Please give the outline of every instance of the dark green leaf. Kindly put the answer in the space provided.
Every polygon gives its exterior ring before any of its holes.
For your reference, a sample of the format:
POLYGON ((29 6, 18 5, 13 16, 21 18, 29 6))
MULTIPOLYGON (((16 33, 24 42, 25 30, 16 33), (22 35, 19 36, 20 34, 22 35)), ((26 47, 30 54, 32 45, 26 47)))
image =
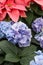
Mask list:
POLYGON ((20 64, 23 65, 29 65, 29 58, 28 57, 24 57, 20 60, 20 64))
POLYGON ((18 51, 16 50, 18 50, 16 46, 6 40, 2 40, 4 41, 0 41, 0 48, 7 54, 8 53, 12 53, 17 54, 18 51))
POLYGON ((20 58, 15 55, 10 53, 5 56, 5 61, 15 62, 19 62, 20 59, 18 59, 20 58))
POLYGON ((36 49, 38 48, 34 45, 30 45, 32 46, 26 48, 21 52, 21 56, 22 56, 20 61, 21 65, 29 65, 29 61, 30 63, 31 59, 32 61, 35 55, 34 51, 38 50, 36 49))
POLYGON ((43 16, 43 10, 41 10, 39 6, 37 4, 33 4, 32 3, 31 8, 37 15, 43 16))
POLYGON ((31 45, 30 47, 27 47, 22 50, 20 55, 24 57, 24 56, 28 56, 34 53, 35 50, 36 52, 37 48, 35 45, 31 45))
POLYGON ((27 13, 27 17, 26 20, 29 26, 30 26, 34 17, 34 16, 33 12, 28 11, 27 13))
POLYGON ((4 61, 4 57, 2 56, 0 56, 0 63, 1 65, 4 61))
POLYGON ((15 65, 13 63, 9 62, 5 62, 4 65, 15 65))
POLYGON ((6 53, 5 60, 7 61, 14 62, 18 62, 19 60, 19 58, 17 54, 19 52, 17 50, 19 49, 14 45, 6 40, 2 41, 0 43, 0 48, 6 53))

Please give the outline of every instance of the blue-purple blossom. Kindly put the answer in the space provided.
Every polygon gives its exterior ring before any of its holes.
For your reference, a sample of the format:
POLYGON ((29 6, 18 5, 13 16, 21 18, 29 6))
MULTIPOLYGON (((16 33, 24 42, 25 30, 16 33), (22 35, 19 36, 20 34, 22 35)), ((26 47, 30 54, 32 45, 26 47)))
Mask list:
POLYGON ((15 31, 10 28, 11 29, 7 30, 6 37, 8 40, 9 41, 13 43, 13 44, 17 44, 18 42, 17 38, 18 40, 18 38, 15 37, 16 33, 16 31, 15 31))
POLYGON ((1 23, 0 21, 0 29, 5 35, 7 31, 10 27, 11 29, 11 22, 2 21, 1 23))
POLYGON ((43 32, 42 32, 38 34, 36 34, 34 38, 39 42, 41 47, 43 48, 43 32))
POLYGON ((8 29, 9 26, 10 28, 11 22, 1 21, 0 24, 0 39, 5 38, 7 36, 5 34, 8 29))
POLYGON ((18 42, 19 47, 23 47, 30 46, 31 38, 32 38, 31 31, 27 26, 27 25, 20 21, 20 22, 15 23, 12 25, 12 29, 13 29, 15 33, 14 38, 14 40, 17 40, 17 44, 18 42))
MULTIPOLYGON (((30 65, 43 65, 43 53, 41 51, 41 53, 36 55, 35 57, 34 55, 34 60, 30 61, 30 65)), ((36 53, 38 53, 37 51, 36 53)))
MULTIPOLYGON (((28 28, 27 25, 22 22, 18 22, 13 24, 11 22, 7 22, 4 21, 0 22, 0 32, 1 30, 4 35, 5 35, 6 39, 14 44, 17 44, 18 42, 19 47, 25 47, 30 46, 31 39, 32 37, 31 33, 31 29, 28 28)), ((3 35, 3 37, 4 37, 4 36, 3 35)))
POLYGON ((8 39, 8 41, 10 41, 11 42, 14 43, 14 44, 17 43, 16 39, 14 39, 15 32, 12 30, 11 26, 13 25, 13 22, 10 21, 10 22, 2 21, 2 22, 0 22, 0 31, 2 31, 2 33, 0 33, 0 36, 2 36, 3 35, 3 37, 0 37, 3 38, 5 36, 6 39, 8 39), (2 34, 3 33, 3 34, 2 34), (15 43, 14 42, 15 42, 15 43))
POLYGON ((40 18, 36 18, 32 24, 33 31, 35 31, 37 33, 41 32, 43 29, 43 18, 41 16, 40 18))

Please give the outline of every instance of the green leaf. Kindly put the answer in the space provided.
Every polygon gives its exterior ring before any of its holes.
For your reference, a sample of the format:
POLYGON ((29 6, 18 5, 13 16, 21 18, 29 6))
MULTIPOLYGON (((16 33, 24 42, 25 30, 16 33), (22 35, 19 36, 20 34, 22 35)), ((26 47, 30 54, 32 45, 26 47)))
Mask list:
POLYGON ((39 6, 37 4, 33 4, 32 3, 31 8, 37 15, 43 16, 43 10, 41 10, 39 6))
POLYGON ((18 51, 18 48, 14 45, 6 40, 4 40, 0 42, 0 48, 6 53, 5 60, 7 61, 14 62, 18 62, 19 60, 18 53, 17 55, 18 51))
POLYGON ((36 52, 37 47, 36 46, 31 44, 31 46, 29 47, 27 47, 22 50, 20 55, 22 56, 20 57, 28 56, 34 53, 35 50, 36 52))
POLYGON ((21 65, 29 65, 29 61, 30 63, 31 59, 32 61, 35 55, 34 51, 38 50, 36 49, 38 48, 34 45, 29 46, 31 47, 24 48, 24 49, 21 53, 21 60, 20 61, 21 65))
POLYGON ((24 57, 20 60, 20 64, 23 65, 29 65, 29 58, 28 57, 24 57))
POLYGON ((11 53, 13 53, 17 55, 18 51, 17 52, 18 48, 16 46, 6 40, 2 40, 4 41, 0 41, 0 47, 6 54, 11 53))
POLYGON ((29 65, 30 61, 34 59, 35 54, 32 54, 21 58, 20 63, 22 65, 29 65))
POLYGON ((0 55, 5 53, 0 49, 0 55))
POLYGON ((9 62, 5 62, 4 65, 15 65, 13 63, 9 62))
POLYGON ((15 62, 19 62, 20 59, 18 59, 20 58, 15 55, 10 53, 5 56, 5 61, 15 62))
POLYGON ((26 20, 28 25, 30 26, 34 17, 34 16, 33 12, 29 11, 27 12, 27 16, 26 20))
POLYGON ((1 65, 4 61, 4 57, 2 56, 0 56, 0 63, 1 65))

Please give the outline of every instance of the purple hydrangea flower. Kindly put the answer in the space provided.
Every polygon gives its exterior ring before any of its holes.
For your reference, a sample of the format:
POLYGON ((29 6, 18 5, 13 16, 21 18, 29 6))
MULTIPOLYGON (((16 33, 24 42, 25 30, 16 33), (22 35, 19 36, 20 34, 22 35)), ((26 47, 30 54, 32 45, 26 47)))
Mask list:
POLYGON ((7 31, 9 26, 10 28, 11 22, 1 21, 0 24, 0 39, 5 38, 6 34, 5 36, 6 31, 6 29, 7 31))
POLYGON ((12 23, 12 21, 8 22, 4 21, 1 21, 0 24, 0 39, 5 38, 6 38, 7 31, 10 31, 12 23))
POLYGON ((4 22, 0 22, 0 29, 5 35, 8 40, 9 41, 13 43, 14 44, 18 43, 19 47, 25 47, 30 46, 31 38, 32 38, 31 31, 27 26, 27 25, 22 22, 18 22, 13 24, 11 22, 7 22, 3 21, 4 22))
POLYGON ((27 25, 20 21, 21 22, 14 23, 12 26, 12 28, 14 31, 15 32, 14 39, 18 39, 17 40, 19 47, 23 47, 30 46, 31 38, 32 38, 31 31, 27 26, 27 25))
POLYGON ((16 42, 17 44, 17 42, 14 38, 14 36, 15 32, 13 31, 11 27, 13 24, 14 23, 10 21, 10 22, 9 22, 4 21, 0 22, 0 29, 2 32, 1 34, 0 32, 1 37, 3 32, 3 37, 0 38, 3 38, 5 36, 8 40, 9 41, 13 43, 14 43, 14 39, 16 42))
POLYGON ((30 65, 37 65, 33 59, 31 62, 30 60, 30 65))
POLYGON ((34 38, 39 42, 41 47, 43 48, 43 32, 42 32, 38 34, 36 34, 34 38))
POLYGON ((41 32, 43 29, 43 18, 41 17, 39 18, 37 18, 32 24, 33 31, 35 31, 37 33, 41 32))
POLYGON ((13 43, 14 44, 18 43, 18 39, 17 41, 18 38, 15 38, 16 32, 17 31, 15 31, 10 28, 10 29, 7 30, 6 37, 8 40, 9 41, 13 43))
POLYGON ((11 26, 11 22, 2 21, 1 23, 0 21, 0 29, 5 35, 7 31, 11 26))
MULTIPOLYGON (((30 65, 43 65, 43 53, 41 51, 40 55, 38 55, 34 56, 34 60, 30 61, 30 65)), ((37 51, 36 53, 38 53, 37 51)))

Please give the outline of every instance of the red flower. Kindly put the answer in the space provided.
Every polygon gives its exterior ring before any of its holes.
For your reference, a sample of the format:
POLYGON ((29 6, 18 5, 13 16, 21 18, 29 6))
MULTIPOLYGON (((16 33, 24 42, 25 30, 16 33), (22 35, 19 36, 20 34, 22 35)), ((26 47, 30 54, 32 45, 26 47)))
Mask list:
POLYGON ((35 2, 41 6, 41 7, 43 11, 43 0, 34 0, 34 2, 35 2))
POLYGON ((5 0, 0 0, 0 3, 5 3, 7 1, 5 0))
POLYGON ((28 5, 29 7, 30 5, 31 0, 18 0, 20 1, 16 0, 14 1, 18 4, 20 4, 26 6, 28 5))
POLYGON ((0 13, 1 15, 0 20, 3 20, 5 18, 6 14, 7 13, 11 19, 15 22, 17 22, 19 18, 19 16, 24 17, 26 17, 25 10, 26 12, 26 8, 24 8, 28 5, 29 7, 30 5, 31 0, 1 0, 0 3, 0 13), (6 9, 6 10, 5 11, 5 9, 6 9))
POLYGON ((4 3, 7 1, 5 0, 0 0, 0 21, 4 19, 6 15, 6 12, 4 8, 4 3))

